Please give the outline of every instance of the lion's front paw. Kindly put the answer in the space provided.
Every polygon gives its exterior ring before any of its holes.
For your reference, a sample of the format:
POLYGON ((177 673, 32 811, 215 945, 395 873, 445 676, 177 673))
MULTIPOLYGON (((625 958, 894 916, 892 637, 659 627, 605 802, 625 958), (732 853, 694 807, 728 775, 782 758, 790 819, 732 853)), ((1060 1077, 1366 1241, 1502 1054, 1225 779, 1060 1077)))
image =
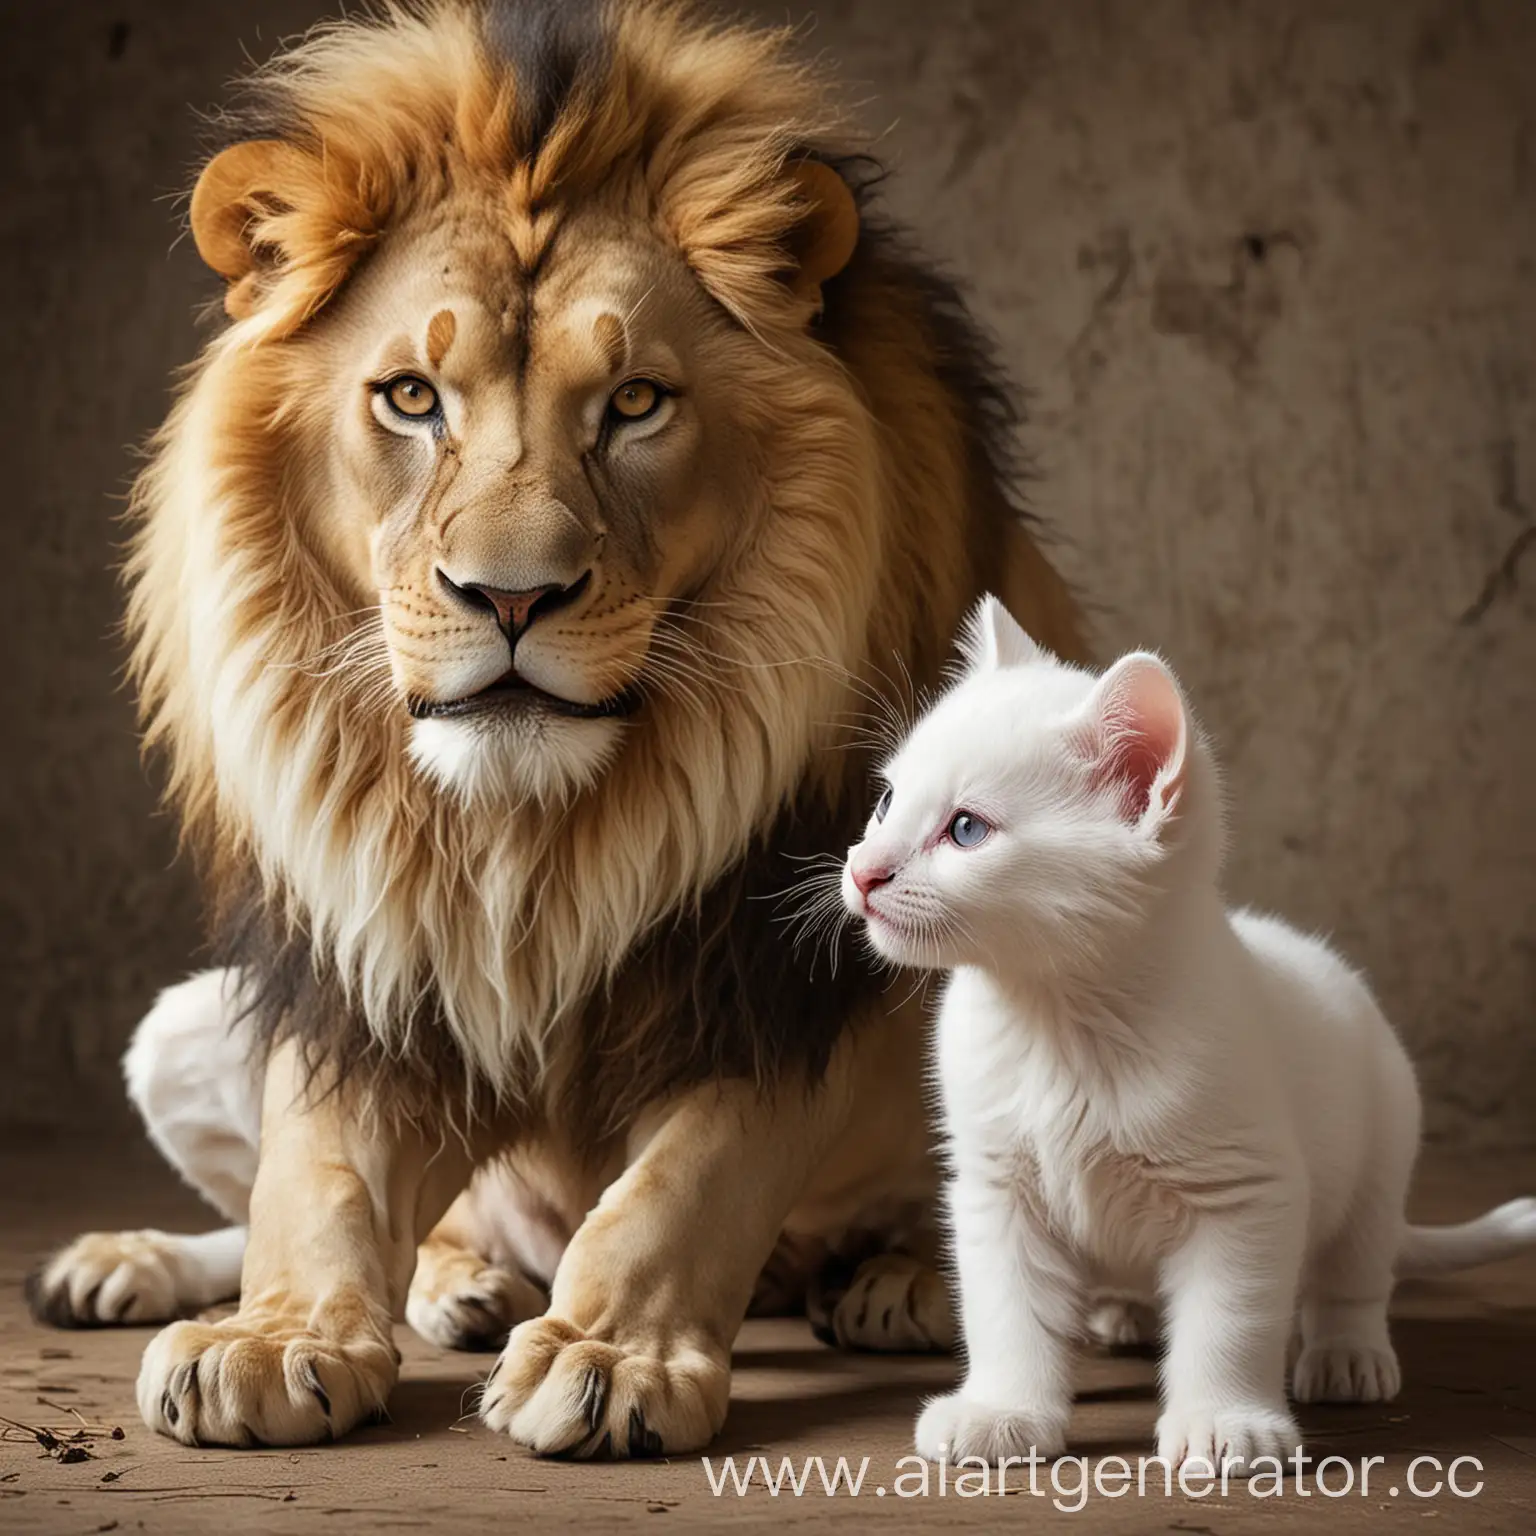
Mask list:
POLYGON ((942 1276, 930 1265, 904 1254, 883 1254, 863 1262, 831 1315, 831 1330, 837 1344, 846 1349, 891 1352, 948 1351, 954 1347, 955 1323, 950 1294, 942 1276))
POLYGON ((161 1331, 146 1349, 137 1384, 137 1399, 144 1421, 153 1429, 191 1445, 302 1445, 328 1441, 381 1410, 398 1374, 398 1357, 390 1340, 366 1336, 342 1343, 305 1328, 245 1321, 239 1316, 212 1325, 180 1321, 161 1331))
POLYGON ((187 1240, 156 1230, 89 1233, 77 1238, 27 1278, 26 1291, 31 1310, 37 1321, 68 1328, 164 1322, 210 1300, 205 1278, 189 1260, 187 1240))
POLYGON ((1036 1411, 998 1408, 977 1402, 958 1391, 928 1401, 917 1422, 915 1435, 916 1451, 928 1460, 955 1464, 972 1457, 994 1464, 1005 1458, 1055 1457, 1064 1449, 1068 1411, 1036 1411))
POLYGON ((729 1393, 729 1357, 694 1348, 618 1344, 593 1337, 563 1319, 547 1315, 516 1326, 487 1384, 480 1412, 484 1422, 541 1454, 589 1458, 658 1456, 697 1450, 706 1446, 724 1423, 729 1393))
POLYGON ((542 1314, 549 1303, 546 1294, 525 1276, 488 1264, 467 1249, 423 1249, 406 1304, 407 1321, 422 1338, 443 1348, 463 1350, 490 1350, 503 1348, 513 1326, 542 1314))

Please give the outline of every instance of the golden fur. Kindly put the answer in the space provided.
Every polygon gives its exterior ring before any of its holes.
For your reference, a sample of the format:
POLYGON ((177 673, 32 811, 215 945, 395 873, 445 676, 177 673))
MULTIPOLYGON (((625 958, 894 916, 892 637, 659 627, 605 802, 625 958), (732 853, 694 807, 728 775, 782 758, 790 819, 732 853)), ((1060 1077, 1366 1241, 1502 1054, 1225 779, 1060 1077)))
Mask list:
MULTIPOLYGON (((562 1022, 660 916, 700 896, 810 777, 832 798, 851 760, 827 751, 898 662, 929 677, 976 582, 976 526, 999 509, 975 506, 968 424, 934 372, 929 317, 875 260, 849 268, 835 352, 807 324, 812 302, 782 280, 803 215, 791 157, 833 152, 823 91, 771 32, 701 27, 680 5, 619 6, 603 94, 562 115, 530 159, 515 158, 516 79, 486 53, 478 8, 437 4, 332 27, 276 62, 259 87, 291 127, 238 209, 250 265, 236 276, 240 320, 209 345, 137 489, 130 619, 150 744, 169 748, 172 790, 221 882, 254 863, 268 899, 301 925, 378 1037, 397 1047, 422 989, 433 987, 470 1068, 504 1094, 526 1095, 562 1022), (533 271, 568 211, 594 202, 661 233, 741 328, 730 355, 746 462, 761 480, 736 494, 759 535, 726 552, 666 631, 686 656, 602 769, 600 790, 501 804, 444 793, 412 764, 399 700, 353 686, 346 641, 364 653, 370 624, 347 617, 370 599, 367 574, 306 522, 320 423, 304 411, 311 350, 294 343, 392 230, 464 190, 492 205, 519 264, 533 271)), ((1048 567, 1039 561, 1011 600, 1070 652, 1070 612, 1048 567)), ((615 663, 642 673, 659 607, 641 608, 615 663)))
MULTIPOLYGON (((934 682, 964 606, 988 585, 1059 655, 1080 654, 1071 597, 1031 540, 1012 496, 1007 400, 957 296, 882 225, 822 78, 793 60, 786 34, 708 23, 679 0, 583 5, 546 0, 420 0, 323 28, 256 76, 233 143, 206 166, 190 209, 199 251, 226 280, 230 325, 207 344, 136 488, 129 619, 148 742, 170 759, 170 790, 209 875, 235 985, 266 1049, 266 1096, 240 1315, 212 1327, 176 1324, 146 1354, 139 1399, 150 1424, 189 1441, 301 1443, 345 1430, 390 1390, 389 1315, 403 1309, 417 1249, 476 1163, 499 1159, 425 1251, 443 1292, 481 1274, 495 1215, 520 1201, 560 1231, 548 1316, 518 1322, 485 1399, 488 1421, 544 1452, 642 1454, 701 1446, 724 1419, 732 1338, 769 1254, 821 1255, 932 1197, 920 1092, 920 1009, 895 1010, 857 966, 818 981, 782 939, 763 896, 791 883, 793 854, 841 851, 867 810, 867 712, 895 675, 934 682)), ((828 1326, 847 1343, 945 1340, 943 1292, 915 1254, 854 1281, 855 1309, 828 1326), (863 1332, 869 1314, 911 1322, 906 1334, 863 1332)))

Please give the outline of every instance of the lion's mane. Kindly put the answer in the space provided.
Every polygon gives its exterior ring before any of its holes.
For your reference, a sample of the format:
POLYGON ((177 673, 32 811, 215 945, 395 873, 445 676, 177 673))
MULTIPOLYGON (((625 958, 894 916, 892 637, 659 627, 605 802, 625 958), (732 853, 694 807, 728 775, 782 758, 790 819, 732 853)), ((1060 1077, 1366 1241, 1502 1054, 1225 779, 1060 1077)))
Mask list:
POLYGON ((293 1036, 335 1080, 360 1080, 408 1112, 459 1096, 562 1126, 577 1140, 600 1138, 661 1094, 711 1076, 816 1073, 874 981, 854 962, 816 978, 775 927, 770 897, 796 878, 793 855, 842 850, 866 814, 868 759, 857 718, 869 692, 904 667, 918 686, 936 681, 957 618, 977 591, 999 585, 1047 641, 1075 650, 1071 600, 1019 528, 1010 401, 962 302, 874 212, 872 167, 842 131, 822 78, 793 59, 788 35, 713 23, 673 0, 601 5, 421 2, 326 26, 255 75, 233 120, 235 131, 321 150, 284 203, 256 210, 247 238, 276 252, 259 302, 209 342, 158 439, 134 499, 130 627, 148 742, 169 758, 169 785, 210 883, 219 958, 241 966, 267 1041, 293 1036), (304 456, 291 451, 301 385, 286 344, 347 280, 403 209, 464 174, 504 186, 512 241, 536 261, 541 224, 559 204, 623 184, 634 210, 674 241, 707 291, 764 345, 809 359, 793 392, 750 406, 774 450, 762 473, 773 510, 762 537, 712 579, 695 643, 707 709, 658 698, 630 725, 623 750, 594 787, 555 807, 446 796, 410 766, 402 709, 362 697, 308 662, 361 624, 288 513, 308 494, 304 456), (863 219, 855 257, 825 288, 814 328, 783 278, 800 208, 784 166, 809 155, 834 166, 857 188, 863 219))

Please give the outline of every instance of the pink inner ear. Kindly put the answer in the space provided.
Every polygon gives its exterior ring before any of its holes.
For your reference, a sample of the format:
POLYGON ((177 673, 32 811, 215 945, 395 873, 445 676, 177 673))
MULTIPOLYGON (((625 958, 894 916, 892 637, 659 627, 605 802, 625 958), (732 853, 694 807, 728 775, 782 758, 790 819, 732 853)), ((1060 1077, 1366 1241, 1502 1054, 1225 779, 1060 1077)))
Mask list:
POLYGON ((1152 787, 1162 764, 1156 753, 1144 739, 1126 735, 1112 738, 1095 764, 1090 778, 1095 789, 1112 788, 1118 796, 1117 809, 1122 819, 1133 824, 1140 821, 1150 805, 1152 787))
POLYGON ((1121 662, 1103 679, 1094 695, 1095 724, 1091 781, 1096 789, 1111 789, 1117 794, 1119 815, 1132 825, 1141 821, 1151 806, 1154 787, 1159 787, 1160 810, 1171 809, 1182 789, 1185 757, 1185 716, 1176 683, 1166 669, 1152 657, 1132 656, 1121 662))

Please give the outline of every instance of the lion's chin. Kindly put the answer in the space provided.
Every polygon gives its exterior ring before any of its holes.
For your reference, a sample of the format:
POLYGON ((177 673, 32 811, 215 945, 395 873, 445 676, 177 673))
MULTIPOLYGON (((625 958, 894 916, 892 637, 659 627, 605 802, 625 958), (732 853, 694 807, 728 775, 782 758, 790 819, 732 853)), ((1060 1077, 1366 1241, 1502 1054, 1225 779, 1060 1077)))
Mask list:
POLYGON ((618 719, 564 718, 542 711, 535 713, 488 713, 459 718, 414 719, 409 736, 409 753, 418 771, 440 790, 465 799, 550 804, 564 803, 597 783, 620 743, 623 727, 618 719))

